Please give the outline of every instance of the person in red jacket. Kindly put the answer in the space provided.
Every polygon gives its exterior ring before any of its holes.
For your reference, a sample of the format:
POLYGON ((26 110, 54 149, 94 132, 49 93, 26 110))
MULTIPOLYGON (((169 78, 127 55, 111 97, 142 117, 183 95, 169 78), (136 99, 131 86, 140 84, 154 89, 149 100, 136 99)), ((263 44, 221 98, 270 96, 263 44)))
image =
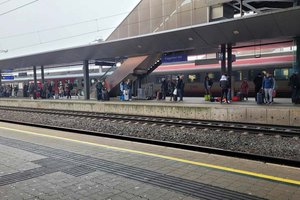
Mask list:
POLYGON ((242 99, 243 101, 245 97, 247 101, 248 99, 249 85, 247 79, 244 79, 242 82, 240 89, 241 95, 242 93, 243 99, 242 99))

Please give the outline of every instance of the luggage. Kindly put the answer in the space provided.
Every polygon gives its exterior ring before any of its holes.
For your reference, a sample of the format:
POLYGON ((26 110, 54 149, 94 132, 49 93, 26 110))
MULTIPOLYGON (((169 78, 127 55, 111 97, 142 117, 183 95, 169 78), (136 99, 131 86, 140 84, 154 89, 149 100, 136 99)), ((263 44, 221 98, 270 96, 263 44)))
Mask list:
POLYGON ((244 100, 244 96, 241 92, 237 92, 237 97, 238 95, 239 101, 240 101, 244 100))
POLYGON ((240 97, 236 96, 233 96, 232 99, 232 101, 240 101, 240 97))
POLYGON ((210 101, 211 98, 210 95, 204 95, 204 100, 206 101, 210 101))
POLYGON ((263 104, 263 93, 259 92, 257 94, 257 104, 263 104))
POLYGON ((177 101, 177 95, 174 95, 173 98, 174 101, 177 101))
POLYGON ((123 97, 124 95, 124 101, 129 101, 129 91, 128 90, 124 90, 123 94, 124 92, 123 97))
POLYGON ((157 100, 161 100, 162 98, 162 92, 157 92, 157 100))
POLYGON ((107 90, 103 90, 102 93, 102 100, 105 101, 109 101, 109 94, 107 90))

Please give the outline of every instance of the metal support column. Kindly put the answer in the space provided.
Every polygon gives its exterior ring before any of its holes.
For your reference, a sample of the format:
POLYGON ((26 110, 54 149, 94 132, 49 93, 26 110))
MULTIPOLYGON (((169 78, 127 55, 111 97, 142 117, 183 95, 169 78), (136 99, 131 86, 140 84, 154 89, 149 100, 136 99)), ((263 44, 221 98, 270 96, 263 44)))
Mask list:
POLYGON ((297 49, 296 48, 295 55, 295 59, 293 67, 293 71, 296 72, 300 73, 300 37, 296 37, 294 40, 295 45, 297 49))
POLYGON ((33 71, 34 85, 35 90, 37 87, 37 79, 36 66, 33 66, 33 71))
POLYGON ((45 82, 44 75, 44 66, 41 66, 41 81, 44 85, 45 82))
POLYGON ((243 15, 243 0, 240 0, 240 14, 242 18, 243 15))
POLYGON ((35 99, 37 98, 36 93, 38 87, 37 83, 37 79, 36 66, 33 66, 33 76, 34 80, 33 93, 32 95, 34 96, 32 96, 34 100, 35 99))
POLYGON ((231 96, 234 95, 233 86, 234 84, 232 76, 232 44, 227 44, 227 73, 229 78, 230 76, 230 86, 231 84, 230 92, 231 96))
POLYGON ((84 82, 84 98, 85 100, 89 100, 90 98, 90 85, 89 70, 89 62, 90 61, 86 60, 83 62, 83 66, 84 82))
POLYGON ((0 69, 0 87, 2 84, 2 74, 0 69))
POLYGON ((226 48, 225 44, 222 44, 221 47, 221 56, 222 54, 221 58, 222 56, 221 61, 221 74, 225 74, 226 72, 226 48))

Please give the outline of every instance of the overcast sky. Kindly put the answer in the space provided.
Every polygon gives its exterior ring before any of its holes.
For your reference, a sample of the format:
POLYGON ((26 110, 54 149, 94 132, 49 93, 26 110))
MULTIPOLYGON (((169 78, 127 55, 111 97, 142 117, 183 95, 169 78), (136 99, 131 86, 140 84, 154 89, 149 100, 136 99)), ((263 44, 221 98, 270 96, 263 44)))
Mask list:
POLYGON ((138 3, 141 0, 0 0, 0 59, 46 51, 70 47, 74 46, 87 45, 98 39, 106 39, 109 35, 121 22, 138 3), (3 53, 5 49, 9 52, 3 53))

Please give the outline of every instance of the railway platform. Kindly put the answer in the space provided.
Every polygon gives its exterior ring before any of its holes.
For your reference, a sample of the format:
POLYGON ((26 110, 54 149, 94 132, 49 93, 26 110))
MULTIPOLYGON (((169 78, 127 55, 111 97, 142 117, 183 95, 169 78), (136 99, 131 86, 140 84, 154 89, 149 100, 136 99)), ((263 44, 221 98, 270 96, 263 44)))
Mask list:
POLYGON ((292 104, 290 99, 276 98, 274 103, 271 105, 257 105, 253 98, 251 98, 247 101, 233 102, 230 104, 221 104, 217 102, 207 102, 202 98, 184 98, 184 102, 171 102, 167 100, 163 101, 151 100, 135 100, 128 102, 121 101, 117 99, 113 99, 110 101, 97 101, 93 100, 87 101, 76 99, 66 100, 68 99, 52 100, 36 100, 13 98, 0 98, 0 106, 7 106, 26 107, 52 109, 58 109, 78 111, 86 111, 108 113, 114 113, 136 115, 182 118, 191 119, 212 120, 219 121, 242 122, 277 125, 300 126, 300 106, 292 104))
POLYGON ((300 170, 296 168, 258 162, 203 153, 138 143, 78 134, 5 123, 0 123, 0 198, 5 200, 15 199, 79 199, 136 200, 163 199, 171 200, 182 199, 186 200, 201 199, 285 199, 295 200, 300 198, 300 170))

